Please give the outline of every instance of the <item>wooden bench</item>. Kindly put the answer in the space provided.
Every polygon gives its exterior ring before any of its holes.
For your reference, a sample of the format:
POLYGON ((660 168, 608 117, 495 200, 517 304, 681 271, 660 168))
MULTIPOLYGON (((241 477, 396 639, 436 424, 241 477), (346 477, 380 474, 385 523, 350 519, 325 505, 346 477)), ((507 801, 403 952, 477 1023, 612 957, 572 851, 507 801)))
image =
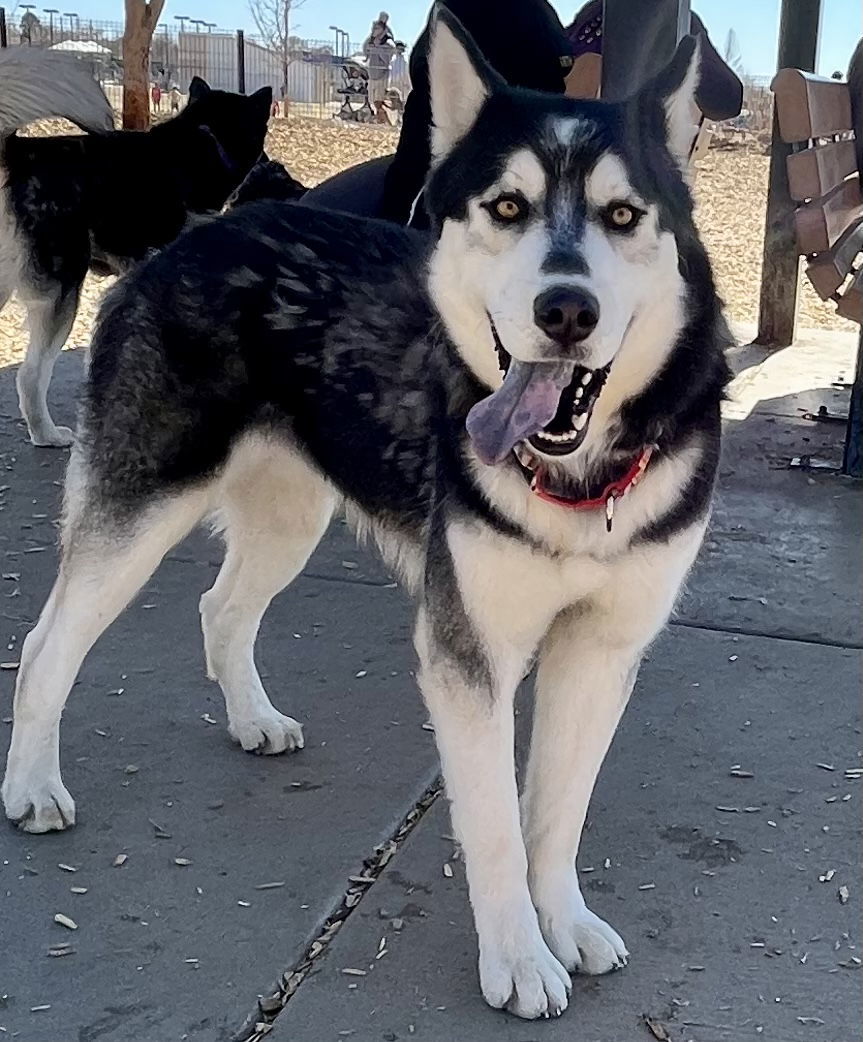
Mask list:
MULTIPOLYGON (((795 235, 799 254, 806 259, 806 274, 821 299, 835 303, 837 313, 863 326, 863 263, 857 256, 863 252, 863 198, 853 126, 851 100, 848 84, 792 69, 782 69, 770 84, 774 92, 780 135, 792 149, 786 160, 790 198, 798 204, 794 212, 795 235)), ((843 471, 857 477, 863 476, 863 334, 861 334, 847 430, 843 471)))

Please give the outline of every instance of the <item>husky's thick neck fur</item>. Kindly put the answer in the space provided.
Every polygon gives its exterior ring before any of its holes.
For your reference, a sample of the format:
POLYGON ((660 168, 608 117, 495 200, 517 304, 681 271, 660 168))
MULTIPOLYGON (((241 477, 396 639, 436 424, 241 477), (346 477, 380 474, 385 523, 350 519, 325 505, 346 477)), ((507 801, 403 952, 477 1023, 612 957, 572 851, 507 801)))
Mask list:
MULTIPOLYGON (((651 443, 666 449, 693 434, 692 421, 726 380, 722 346, 724 332, 708 260, 694 228, 691 197, 682 173, 691 138, 690 105, 697 83, 699 50, 695 39, 683 44, 667 72, 635 97, 621 104, 576 101, 510 88, 489 68, 457 24, 440 19, 431 64, 435 165, 428 184, 427 204, 439 237, 429 262, 429 293, 461 355, 476 377, 490 389, 501 386, 500 352, 527 364, 555 361, 575 364, 577 374, 609 370, 596 399, 574 423, 583 429, 530 439, 530 452, 564 484, 602 476, 609 464, 651 443), (579 293, 592 302, 595 324, 587 337, 552 339, 539 324, 535 302, 557 291, 579 293)), ((558 433, 569 414, 556 416, 558 433)))

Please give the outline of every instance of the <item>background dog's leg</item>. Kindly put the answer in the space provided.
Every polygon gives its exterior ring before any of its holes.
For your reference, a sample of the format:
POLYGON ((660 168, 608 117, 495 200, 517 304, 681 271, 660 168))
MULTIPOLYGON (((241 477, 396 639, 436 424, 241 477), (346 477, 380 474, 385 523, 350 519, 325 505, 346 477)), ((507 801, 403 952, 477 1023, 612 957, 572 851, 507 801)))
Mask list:
POLYGON ((29 330, 29 342, 25 359, 18 370, 17 383, 20 409, 27 424, 31 440, 37 446, 65 447, 71 445, 74 439, 73 431, 69 428, 55 425, 48 410, 47 395, 55 362, 71 331, 77 310, 80 285, 64 292, 58 290, 47 297, 25 296, 29 330))
POLYGON ((256 465, 250 452, 247 463, 240 449, 225 479, 226 493, 220 513, 227 548, 225 560, 213 588, 202 596, 200 605, 208 674, 220 683, 225 699, 230 734, 245 750, 276 754, 303 746, 302 725, 274 709, 264 689, 254 662, 254 646, 260 622, 273 596, 290 583, 302 569, 327 528, 338 499, 330 486, 296 455, 275 448, 256 465))
POLYGON ((447 581, 448 568, 433 572, 442 552, 434 544, 430 550, 425 602, 418 620, 416 644, 420 659, 419 682, 433 722, 456 833, 464 848, 468 885, 479 941, 479 970, 482 993, 489 1004, 527 1018, 559 1014, 567 1005, 569 977, 543 940, 527 884, 527 860, 520 827, 514 760, 513 696, 528 662, 550 621, 543 601, 531 602, 530 552, 508 554, 498 540, 463 533, 457 538, 450 528, 449 537, 457 580, 447 581))
POLYGON ((75 804, 61 781, 59 757, 59 727, 61 714, 79 667, 90 648, 151 575, 165 553, 199 521, 207 507, 205 492, 186 493, 141 513, 135 521, 122 526, 98 527, 99 510, 84 503, 70 504, 71 522, 67 524, 60 572, 38 622, 23 644, 14 702, 14 724, 2 794, 7 816, 27 832, 43 832, 67 827, 75 822, 75 804))
POLYGON ((701 525, 667 545, 643 552, 637 568, 624 555, 620 575, 611 576, 600 598, 560 615, 543 643, 537 680, 533 730, 523 805, 523 828, 528 851, 530 888, 545 938, 551 948, 568 969, 600 974, 624 964, 628 954, 619 934, 586 907, 577 879, 575 860, 595 780, 632 690, 643 650, 665 624, 683 578, 700 543, 702 531, 701 525))

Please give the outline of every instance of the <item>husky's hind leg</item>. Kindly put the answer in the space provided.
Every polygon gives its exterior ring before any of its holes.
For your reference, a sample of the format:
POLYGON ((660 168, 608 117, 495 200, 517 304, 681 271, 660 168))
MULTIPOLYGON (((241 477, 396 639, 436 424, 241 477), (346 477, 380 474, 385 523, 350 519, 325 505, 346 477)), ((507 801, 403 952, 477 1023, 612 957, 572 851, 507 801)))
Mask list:
POLYGON ((251 438, 233 453, 220 490, 220 519, 226 543, 226 557, 213 588, 202 596, 200 605, 208 674, 220 683, 226 702, 229 733, 246 751, 276 754, 303 746, 302 728, 297 721, 278 712, 268 699, 254 662, 254 646, 260 622, 272 598, 297 576, 326 530, 338 500, 331 486, 295 452, 259 436, 251 438))
POLYGON ((55 424, 48 411, 47 394, 56 360, 71 331, 77 310, 80 286, 63 290, 57 287, 45 296, 29 296, 25 299, 30 337, 25 359, 18 371, 17 384, 20 408, 27 425, 32 443, 38 446, 65 447, 74 443, 73 430, 55 424))
POLYGON ((94 643, 144 584, 169 549, 185 536, 207 511, 207 491, 196 490, 149 502, 127 520, 107 519, 94 496, 89 495, 86 482, 76 484, 70 473, 67 483, 67 519, 64 531, 64 545, 59 574, 37 624, 23 643, 14 702, 14 723, 2 793, 7 816, 27 832, 57 831, 75 823, 75 803, 60 779, 59 730, 61 713, 83 659, 94 643))

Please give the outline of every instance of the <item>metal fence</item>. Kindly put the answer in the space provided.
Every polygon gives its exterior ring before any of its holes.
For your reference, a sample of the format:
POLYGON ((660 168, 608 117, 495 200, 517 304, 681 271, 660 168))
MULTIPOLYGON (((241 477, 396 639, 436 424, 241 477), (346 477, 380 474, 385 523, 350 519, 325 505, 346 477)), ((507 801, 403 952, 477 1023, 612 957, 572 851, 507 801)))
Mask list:
MULTIPOLYGON (((285 41, 270 41, 236 30, 223 30, 203 21, 183 19, 178 26, 161 25, 154 35, 151 50, 151 82, 162 93, 161 110, 183 102, 192 77, 201 76, 212 88, 250 93, 269 85, 278 104, 296 114, 371 121, 375 114, 370 100, 367 64, 361 50, 340 33, 337 41, 307 40, 292 36, 285 41)), ((38 16, 29 8, 19 18, 20 6, 13 19, 0 7, 0 46, 48 47, 73 54, 89 65, 114 106, 121 108, 123 76, 122 23, 91 20, 76 15, 45 12, 38 16)), ((407 91, 406 54, 393 58, 387 85, 393 106, 397 111, 407 91)))

